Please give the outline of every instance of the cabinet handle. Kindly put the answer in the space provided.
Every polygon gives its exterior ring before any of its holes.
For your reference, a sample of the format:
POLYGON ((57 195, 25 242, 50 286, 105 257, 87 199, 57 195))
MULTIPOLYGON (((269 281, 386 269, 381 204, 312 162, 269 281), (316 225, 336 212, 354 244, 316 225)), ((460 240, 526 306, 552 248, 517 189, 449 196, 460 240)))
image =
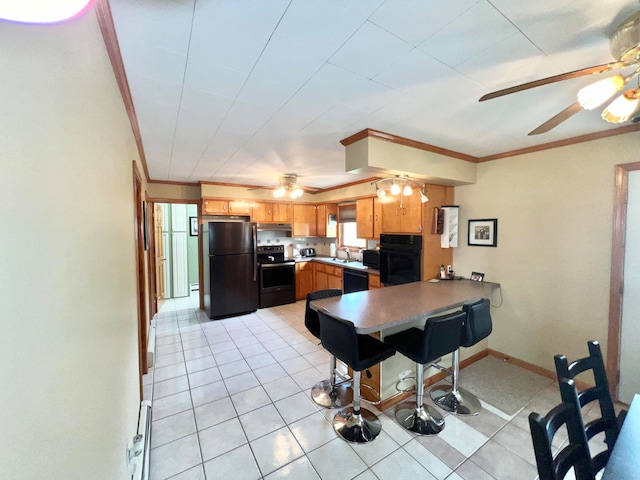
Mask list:
POLYGON ((378 221, 378 216, 376 213, 375 217, 375 221, 378 221))
POLYGON ((227 207, 226 205, 223 205, 223 211, 226 211, 227 207))

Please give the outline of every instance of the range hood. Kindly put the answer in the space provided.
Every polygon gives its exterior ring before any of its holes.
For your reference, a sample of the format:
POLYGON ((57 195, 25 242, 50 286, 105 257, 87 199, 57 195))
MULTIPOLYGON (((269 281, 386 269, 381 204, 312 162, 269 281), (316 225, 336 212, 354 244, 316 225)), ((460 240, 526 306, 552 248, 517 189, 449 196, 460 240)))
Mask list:
POLYGON ((257 231, 269 231, 286 232, 289 234, 286 236, 291 236, 292 228, 292 224, 276 223, 257 223, 257 231))

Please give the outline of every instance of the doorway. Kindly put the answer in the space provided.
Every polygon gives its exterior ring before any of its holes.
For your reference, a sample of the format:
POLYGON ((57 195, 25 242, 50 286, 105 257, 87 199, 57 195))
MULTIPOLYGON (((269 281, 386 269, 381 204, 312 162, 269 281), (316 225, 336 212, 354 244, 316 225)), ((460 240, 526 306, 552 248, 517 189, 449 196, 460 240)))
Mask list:
POLYGON ((154 313, 160 311, 166 300, 189 297, 193 292, 198 292, 199 284, 198 239, 198 205, 194 203, 180 203, 156 199, 153 204, 153 252, 151 256, 154 264, 150 269, 154 279, 149 279, 154 288, 154 313))
POLYGON ((616 174, 610 291, 609 326, 607 350, 607 374, 613 396, 624 403, 630 403, 632 392, 640 391, 640 371, 639 367, 640 357, 633 345, 634 333, 640 326, 640 319, 634 314, 640 304, 640 281, 639 277, 640 259, 639 245, 640 241, 640 162, 616 166, 616 174))

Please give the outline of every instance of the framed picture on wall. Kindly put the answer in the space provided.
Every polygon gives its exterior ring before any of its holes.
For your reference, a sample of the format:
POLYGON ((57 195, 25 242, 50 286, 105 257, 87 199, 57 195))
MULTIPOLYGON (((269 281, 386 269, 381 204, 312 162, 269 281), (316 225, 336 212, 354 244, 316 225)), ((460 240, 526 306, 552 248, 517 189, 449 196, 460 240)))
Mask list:
POLYGON ((478 272, 472 272, 469 280, 482 282, 484 279, 484 273, 478 272))
POLYGON ((189 217, 190 232, 190 236, 197 236, 198 234, 198 218, 196 217, 189 217))
POLYGON ((497 219, 477 219, 475 220, 468 220, 468 245, 473 246, 480 246, 497 247, 497 219))

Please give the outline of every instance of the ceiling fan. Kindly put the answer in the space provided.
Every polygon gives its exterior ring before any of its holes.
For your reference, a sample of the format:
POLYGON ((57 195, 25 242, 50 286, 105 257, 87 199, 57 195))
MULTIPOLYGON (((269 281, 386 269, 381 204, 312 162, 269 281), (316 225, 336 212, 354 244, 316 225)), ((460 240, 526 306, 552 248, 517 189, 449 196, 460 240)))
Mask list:
MULTIPOLYGON (((588 75, 599 74, 628 67, 637 66, 636 70, 625 76, 619 74, 597 81, 581 89, 578 93, 578 100, 568 107, 532 131, 527 135, 535 135, 547 132, 577 113, 583 109, 592 110, 602 105, 623 89, 632 79, 640 74, 640 11, 625 19, 617 28, 611 36, 609 46, 612 54, 617 61, 605 64, 593 66, 533 81, 486 94, 479 99, 480 102, 548 84, 588 75)), ((635 88, 630 88, 625 91, 606 107, 601 116, 605 120, 612 123, 623 123, 631 118, 640 106, 640 84, 635 88)), ((635 123, 640 121, 640 116, 636 116, 631 121, 635 123)))
POLYGON ((272 189, 275 198, 282 198, 287 192, 291 199, 295 199, 301 197, 305 191, 314 191, 319 189, 308 187, 302 187, 297 184, 297 180, 298 176, 295 174, 284 174, 279 179, 279 185, 272 187, 255 187, 248 190, 263 189, 272 189))

